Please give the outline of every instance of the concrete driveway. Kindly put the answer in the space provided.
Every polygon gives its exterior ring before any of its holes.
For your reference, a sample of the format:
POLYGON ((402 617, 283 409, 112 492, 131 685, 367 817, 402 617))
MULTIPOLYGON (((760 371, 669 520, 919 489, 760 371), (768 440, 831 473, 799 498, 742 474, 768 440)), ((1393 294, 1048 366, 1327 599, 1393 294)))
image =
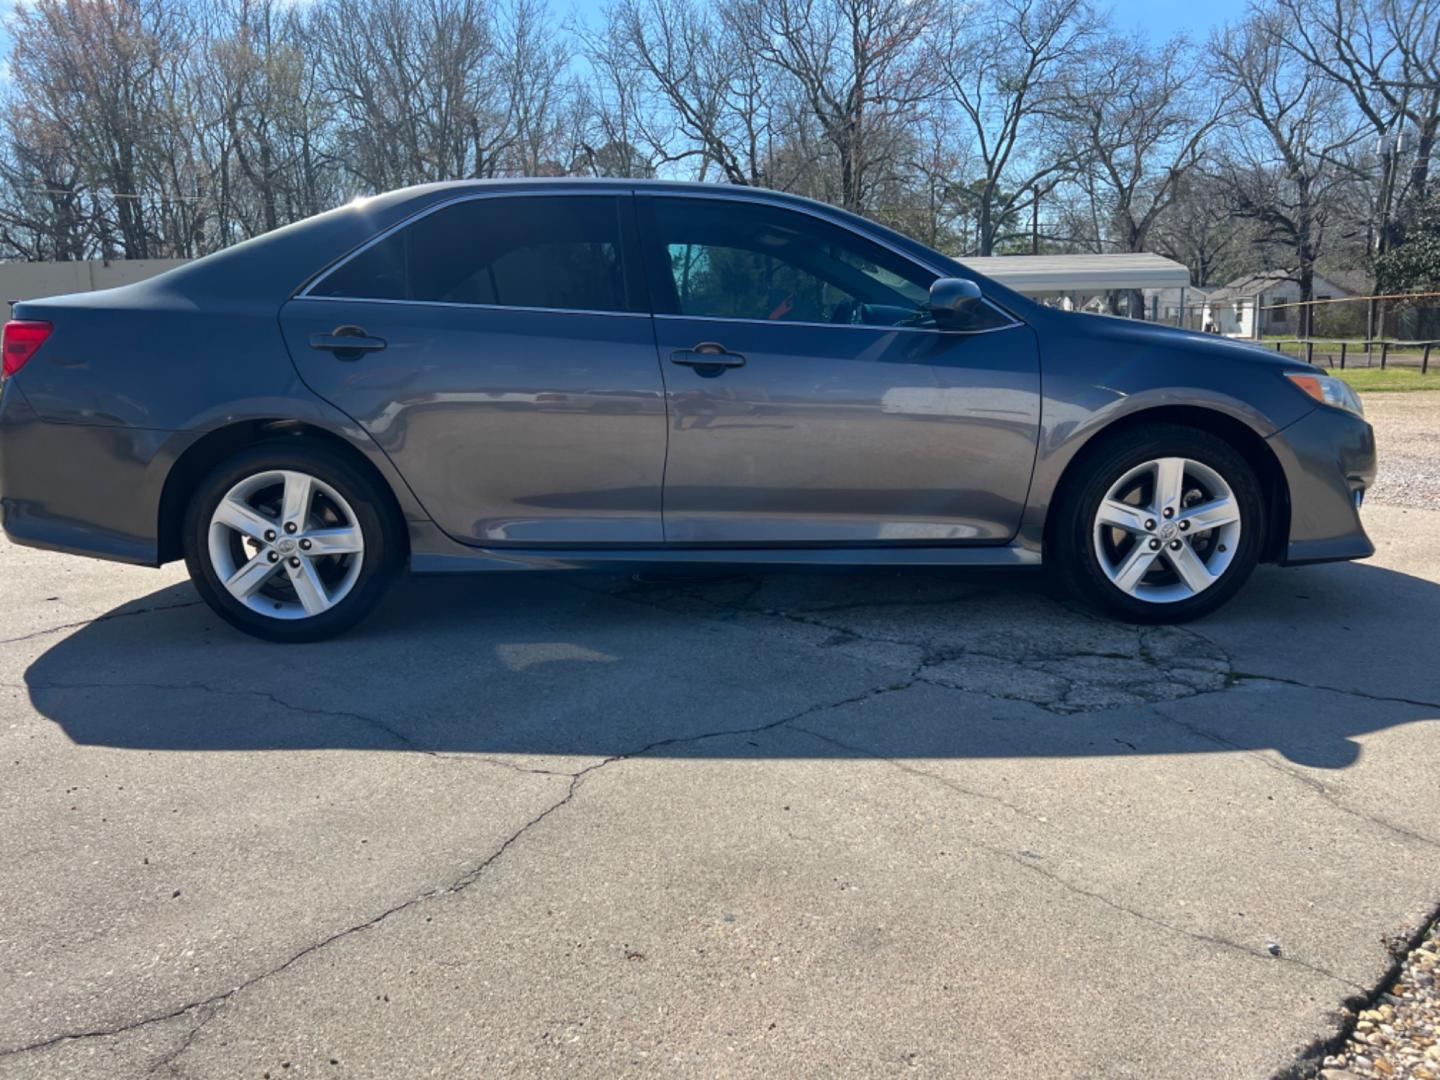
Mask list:
POLYGON ((0 1077, 386 1077, 569 1074, 1257 1078, 1294 1068, 1339 1030, 1341 1003, 1370 991, 1393 961, 1388 947, 1434 912, 1440 892, 1440 511, 1375 504, 1366 517, 1382 552, 1372 563, 1262 572, 1229 610, 1193 628, 1136 630, 1067 610, 1026 578, 783 576, 647 583, 617 578, 414 580, 359 632, 333 644, 283 648, 242 639, 209 615, 180 576, 0 547, 0 1077))

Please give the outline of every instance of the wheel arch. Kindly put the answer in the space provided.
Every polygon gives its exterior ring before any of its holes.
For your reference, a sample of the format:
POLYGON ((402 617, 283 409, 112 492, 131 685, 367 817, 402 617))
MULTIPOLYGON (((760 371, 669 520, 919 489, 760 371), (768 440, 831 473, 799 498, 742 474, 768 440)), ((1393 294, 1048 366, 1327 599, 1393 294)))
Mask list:
MULTIPOLYGON (((1161 423, 1179 425, 1203 430, 1225 441, 1243 455, 1257 471, 1265 501, 1265 541, 1260 560, 1270 562, 1281 560, 1286 549, 1290 528, 1290 493, 1283 467, 1266 440, 1245 422, 1217 409, 1187 405, 1164 405, 1146 408, 1120 417, 1093 432, 1066 464, 1054 488, 1057 492, 1065 489, 1106 440, 1118 434, 1161 423)), ((1047 509, 1044 533, 1048 543, 1055 524, 1053 497, 1047 509)))
POLYGON ((157 563, 162 565, 183 557, 182 525, 187 504, 196 487, 209 471, 235 453, 260 441, 287 438, 303 439, 312 445, 323 445, 343 455, 351 464, 365 472, 385 494, 385 499, 397 525, 397 533, 408 545, 408 531, 405 527, 406 516, 391 482, 364 452, 343 436, 322 427, 301 421, 279 418, 259 418, 235 422, 213 429, 186 447, 167 471, 158 506, 157 534, 157 563))

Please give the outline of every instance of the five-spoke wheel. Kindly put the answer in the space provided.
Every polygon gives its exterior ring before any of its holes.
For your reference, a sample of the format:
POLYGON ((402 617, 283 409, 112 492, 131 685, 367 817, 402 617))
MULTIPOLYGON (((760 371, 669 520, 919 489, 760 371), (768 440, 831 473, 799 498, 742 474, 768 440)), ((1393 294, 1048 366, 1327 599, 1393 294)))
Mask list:
POLYGON ((1231 445, 1210 432, 1168 424, 1120 430, 1087 448, 1059 493, 1046 539, 1045 559, 1071 591, 1090 604, 1138 622, 1183 621, 1213 611, 1239 588, 1258 560, 1265 528, 1261 487, 1253 469, 1231 445))
POLYGON ((392 501, 365 468, 325 446, 292 437, 259 445, 218 466, 201 484, 189 506, 184 535, 187 564, 200 593, 221 616, 248 632, 274 640, 311 640, 341 632, 367 613, 397 574, 403 554, 403 536, 392 501))
POLYGON ((302 618, 327 612, 348 595, 360 574, 365 548, 363 533, 351 505, 330 485, 306 472, 274 470, 255 474, 234 485, 220 501, 211 517, 208 551, 215 570, 232 596, 257 612, 274 618, 302 618))
POLYGON ((1097 557, 1110 582, 1128 595, 1151 603, 1169 603, 1190 598, 1215 584, 1231 563, 1242 529, 1239 505, 1226 480, 1212 467, 1185 457, 1164 457, 1129 468, 1109 489, 1096 512, 1093 538, 1097 557))

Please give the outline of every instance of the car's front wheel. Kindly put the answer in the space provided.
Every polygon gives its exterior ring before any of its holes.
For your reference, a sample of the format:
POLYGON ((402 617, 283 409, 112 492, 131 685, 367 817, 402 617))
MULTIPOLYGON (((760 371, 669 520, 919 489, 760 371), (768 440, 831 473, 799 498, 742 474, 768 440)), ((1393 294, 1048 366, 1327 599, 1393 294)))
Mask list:
POLYGON ((213 468, 191 496, 183 526, 186 564, 201 597, 226 621, 251 635, 274 641, 310 641, 333 636, 353 626, 377 604, 398 574, 403 557, 403 538, 385 494, 368 474, 331 449, 293 438, 262 443, 213 468))
POLYGON ((1209 614, 1236 593, 1257 564, 1263 547, 1264 518, 1262 488, 1251 465, 1229 443, 1208 432, 1175 425, 1157 425, 1108 438, 1086 453, 1079 472, 1058 496, 1046 557, 1065 585, 1085 602, 1131 621, 1144 623, 1181 622, 1209 614))

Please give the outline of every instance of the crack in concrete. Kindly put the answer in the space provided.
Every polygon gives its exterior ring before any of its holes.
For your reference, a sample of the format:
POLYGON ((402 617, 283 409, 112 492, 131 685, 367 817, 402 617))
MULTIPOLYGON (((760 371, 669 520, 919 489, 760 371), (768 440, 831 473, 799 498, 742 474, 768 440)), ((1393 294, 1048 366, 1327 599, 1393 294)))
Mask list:
POLYGON ((1324 684, 1308 683, 1302 680, 1281 676, 1238 670, 1238 663, 1233 655, 1223 645, 1193 626, 1183 625, 1174 628, 1207 644, 1221 653, 1230 669, 1231 682, 1252 681, 1269 681, 1300 688, 1346 695, 1383 703, 1403 704, 1423 708, 1440 709, 1440 702, 1399 696, 1375 694, 1367 691, 1324 684))
MULTIPOLYGON (((994 595, 1009 595, 1009 589, 977 588, 960 595, 849 602, 811 606, 799 612, 754 603, 765 582, 755 577, 743 597, 729 601, 702 594, 703 585, 644 585, 601 594, 673 614, 697 614, 685 605, 698 604, 729 615, 774 618, 844 636, 843 641, 828 640, 825 645, 864 642, 919 650, 923 658, 918 670, 920 680, 943 688, 960 690, 995 699, 1025 702, 1059 715, 1146 703, 1156 704, 1221 690, 1245 681, 1270 681, 1305 689, 1329 692, 1380 702, 1440 709, 1440 702, 1382 694, 1288 678, 1240 671, 1235 657, 1219 642, 1191 626, 1133 626, 1136 647, 1130 652, 1076 648, 1045 652, 1029 648, 1011 656, 968 645, 954 649, 936 649, 923 633, 910 637, 885 636, 825 618, 836 613, 948 606, 994 595), (963 660, 983 660, 989 665, 1003 665, 1068 681, 1070 685, 1058 697, 1016 692, 1006 693, 963 682, 959 684, 923 674, 925 669, 963 660), (1127 684, 1123 679, 1101 678, 1089 680, 1074 673, 1057 673, 1052 667, 1086 660, 1142 663, 1166 677, 1170 690, 1147 698, 1145 681, 1127 684), (1188 637, 1214 654, 1197 664, 1155 647, 1166 635, 1188 637), (1135 702, 1087 702, 1077 699, 1085 690, 1114 688, 1142 699, 1135 702)), ((1065 613, 1113 633, 1119 624, 1055 599, 1049 600, 1065 613)))
MULTIPOLYGON (((934 774, 817 731, 800 723, 805 718, 922 684, 1004 700, 1027 700, 948 684, 926 676, 926 669, 959 657, 1014 663, 996 655, 967 647, 952 654, 930 651, 924 641, 880 638, 817 619, 768 609, 738 608, 705 600, 701 601, 740 614, 770 615, 869 640, 920 648, 923 658, 906 676, 837 701, 818 703, 765 724, 654 740, 634 750, 610 756, 573 773, 532 769, 488 757, 481 760, 508 768, 570 778, 564 795, 525 823, 480 862, 448 884, 422 892, 362 922, 336 932, 292 954, 289 958, 221 993, 115 1027, 67 1033, 0 1051, 0 1058, 34 1052, 65 1042, 118 1035, 201 1011, 207 1013, 175 1051, 156 1065, 170 1068, 192 1046, 199 1033, 233 997, 336 942, 374 928, 394 916, 437 897, 459 893, 471 885, 529 831, 572 802, 587 776, 618 762, 635 758, 662 748, 712 739, 762 733, 789 726, 823 742, 882 761, 909 775, 937 783, 966 796, 998 804, 1018 814, 1033 816, 1028 810, 1001 798, 964 788, 934 774)), ((1307 970, 1362 992, 1365 986, 1321 966, 1292 956, 1273 957, 1269 952, 1233 940, 1180 927, 1069 880, 1007 849, 976 841, 976 846, 1037 874, 1063 888, 1170 933, 1260 959, 1275 960, 1307 970)), ((108 683, 38 684, 41 689, 105 689, 116 687, 200 692, 265 699, 279 707, 315 716, 347 718, 375 727, 413 751, 439 756, 383 722, 359 713, 298 706, 266 691, 232 689, 200 684, 108 683)), ((1338 808, 1430 845, 1433 841, 1335 802, 1319 782, 1260 757, 1264 763, 1309 786, 1338 808)), ((1064 650, 1055 653, 1027 655, 1020 664, 1072 661, 1077 659, 1130 660, 1138 658, 1107 651, 1064 650)), ((1156 716, 1222 746, 1245 751, 1224 738, 1156 712, 1156 716)), ((1136 628, 1138 651, 1151 661, 1145 628, 1136 628)), ((1349 691, 1294 682, 1296 686, 1345 694, 1349 691)), ((854 611, 870 605, 836 605, 854 611)), ((1224 649, 1195 633, 1222 653, 1224 649)))
POLYGON ((483 762, 514 771, 541 775, 572 776, 569 772, 525 766, 499 758, 479 754, 442 752, 418 742, 383 720, 350 710, 334 710, 297 704, 284 699, 272 691, 231 688, 201 683, 114 682, 37 682, 24 685, 10 683, 0 684, 10 688, 51 691, 133 689, 205 693, 228 697, 253 698, 265 701, 279 708, 312 717, 353 720, 377 730, 394 740, 404 750, 444 760, 483 762))
MULTIPOLYGON (((728 603, 685 589, 677 590, 676 599, 733 614, 778 618, 843 635, 848 639, 920 649, 922 657, 908 681, 1000 700, 1021 701, 1060 715, 1091 709, 1115 707, 1107 702, 1090 706, 1076 700, 1075 691, 1088 685, 1079 677, 1058 697, 1047 698, 1031 693, 1009 692, 967 678, 958 685, 930 672, 956 660, 977 660, 993 666, 1003 665, 1030 673, 1055 674, 1048 666, 1086 661, 1140 662, 1172 677, 1176 669, 1167 667, 1166 660, 1175 660, 1175 650, 1165 650, 1163 637, 1186 636, 1212 654, 1203 666, 1182 665, 1178 670, 1194 677, 1188 692, 1167 695, 1168 700, 1224 691, 1242 681, 1260 677, 1238 671, 1234 657, 1219 643, 1190 627, 1134 627, 1134 652, 1082 649, 1002 655, 969 645, 951 651, 937 650, 924 634, 913 637, 882 636, 826 617, 837 612, 956 604, 971 597, 948 597, 931 601, 903 600, 830 605, 798 613, 755 604, 760 589, 754 588, 741 601, 728 603)), ((1351 989, 1364 991, 1362 984, 1319 965, 1291 956, 1274 956, 1268 951, 1226 938, 1181 928, 1068 880, 1012 852, 981 843, 982 848, 1048 878, 1060 886, 1167 931, 1267 961, 1277 960, 1318 974, 1351 989)), ((1306 786, 1334 808, 1418 844, 1437 846, 1431 838, 1343 803, 1321 782, 1216 734, 1153 710, 1152 715, 1225 748, 1240 751, 1306 786)), ((869 755, 911 775, 939 783, 963 795, 999 804, 1016 813, 1034 817, 1028 810, 995 796, 971 790, 919 768, 795 723, 796 729, 848 752, 869 755)), ((1296 687, 1424 708, 1440 708, 1436 703, 1310 684, 1290 679, 1272 679, 1296 687)), ((616 594, 619 598, 678 614, 694 614, 684 607, 629 591, 616 594)), ((1070 611, 1091 623, 1097 620, 1088 612, 1070 611)))
POLYGON ((1440 841, 1396 823, 1352 806, 1343 801, 1321 780, 1275 760, 1263 752, 1236 742, 1196 724, 1173 717, 1157 709, 1151 712, 1152 716, 1225 749, 1237 752, 1305 786, 1328 804, 1343 813, 1369 823, 1404 839, 1429 847, 1440 847, 1440 841))
MULTIPOLYGON (((242 981, 229 989, 166 1011, 112 1027, 65 1033, 15 1047, 0 1049, 0 1059, 44 1050, 64 1042, 121 1035, 161 1022, 171 1020, 201 1009, 223 1005, 240 993, 290 968, 312 954, 338 941, 374 928, 394 916, 436 897, 457 893, 465 889, 527 832, 572 800, 587 769, 573 775, 563 796, 526 822, 486 857, 449 884, 427 890, 387 909, 367 920, 333 933, 297 951, 279 964, 242 981)), ((172 1066, 179 1055, 178 1051, 166 1064, 172 1066)), ((208 1017, 197 1029, 210 1021, 208 1017)))
MULTIPOLYGON (((1195 941, 1239 952, 1269 962, 1277 961, 1309 970, 1351 988, 1365 990, 1364 985, 1316 964, 1288 955, 1273 955, 1268 951, 1220 936, 1187 929, 1122 903, 1098 891, 1076 883, 1015 852, 971 837, 966 842, 1045 878, 1070 892, 1092 899, 1110 908, 1174 934, 1182 935, 1195 941)), ((799 724, 793 724, 794 729, 841 749, 885 763, 913 777, 936 783, 966 796, 997 803, 1027 817, 1035 817, 1033 813, 997 797, 965 788, 926 770, 799 724)))
POLYGON ((181 1075, 176 1063, 190 1048, 202 1030, 219 1012, 218 1006, 198 1006, 193 1011, 205 1013, 199 1022, 191 1026, 185 1037, 175 1049, 161 1056, 147 1069, 147 1075, 154 1075, 163 1069, 176 1077, 181 1075))
POLYGON ((14 637, 0 639, 0 645, 15 644, 62 632, 125 618, 201 606, 203 601, 199 599, 172 604, 166 604, 126 611, 110 612, 88 619, 76 621, 34 631, 14 637))
MULTIPOLYGON (((1048 635, 1033 641, 1029 622, 1009 631, 1016 648, 1000 653, 968 641, 947 649, 936 646, 934 633, 893 636, 831 617, 837 613, 948 606, 997 595, 1011 595, 1005 589, 972 589, 963 594, 830 604, 794 611, 755 603, 761 588, 753 583, 741 598, 727 599, 705 594, 703 584, 623 588, 603 595, 674 614, 706 616, 694 610, 697 605, 729 621, 742 616, 777 619, 833 634, 821 646, 841 646, 856 642, 885 645, 919 652, 921 680, 946 688, 964 690, 995 699, 1028 703, 1058 715, 1174 700, 1225 688, 1231 664, 1220 648, 1205 640, 1201 656, 1175 647, 1183 632, 1171 627, 1135 627, 1127 629, 1086 612, 1060 607, 1105 636, 1135 634, 1133 647, 1092 648, 1078 642, 1067 648, 1046 648, 1048 635)), ((728 579, 711 587, 723 589, 735 583, 728 579)))
MULTIPOLYGON (((1190 627, 1157 628, 1135 627, 1135 651, 1068 649, 1045 652, 1027 649, 1016 656, 999 655, 967 644, 957 649, 939 649, 923 637, 886 637, 827 619, 840 613, 955 605, 999 590, 975 590, 942 598, 865 601, 821 606, 799 613, 756 605, 765 581, 753 578, 744 596, 733 602, 718 601, 685 588, 668 590, 675 599, 737 616, 776 618, 865 642, 918 650, 921 660, 904 677, 837 701, 819 703, 765 724, 655 740, 634 750, 610 756, 572 773, 526 767, 483 755, 477 759, 507 769, 569 778, 564 795, 526 822, 483 859, 448 884, 423 891, 361 923, 339 930, 297 951, 281 963, 248 978, 229 990, 115 1027, 67 1033, 0 1051, 0 1058, 30 1053, 75 1040, 115 1036, 198 1012, 205 1013, 174 1052, 159 1060, 153 1069, 169 1068, 191 1048, 201 1030, 238 994, 290 968, 333 943, 374 928, 398 914, 436 898, 462 892, 535 827, 573 801, 587 776, 611 765, 674 745, 766 732, 789 726, 819 741, 884 762, 912 777, 938 783, 964 796, 997 804, 1015 813, 1032 817, 1033 813, 1002 798, 967 789, 931 772, 817 731, 799 722, 810 716, 923 684, 954 692, 1025 703, 1059 714, 1116 707, 1113 703, 1077 701, 1074 690, 1096 689, 1080 672, 1062 676, 1045 666, 1085 662, 1142 664, 1169 676, 1164 648, 1156 652, 1158 634, 1186 635, 1219 655, 1200 667, 1179 666, 1201 683, 1219 678, 1221 686, 1182 685, 1188 692, 1167 694, 1163 701, 1220 691, 1244 681, 1270 681, 1311 690, 1423 708, 1440 708, 1440 703, 1307 683, 1295 679, 1238 672, 1234 658, 1216 641, 1190 627), (1070 684, 1060 695, 1044 699, 969 685, 947 682, 927 670, 965 660, 1011 665, 1032 678, 1036 673, 1068 679, 1070 684)), ((1314 963, 1175 925, 1069 880, 1018 853, 974 840, 975 846, 1042 876, 1063 889, 1161 929, 1210 946, 1304 969, 1363 993, 1366 986, 1314 963)), ((281 708, 315 716, 350 719, 381 731, 406 749, 432 756, 476 759, 477 755, 443 755, 418 743, 383 721, 358 713, 300 706, 266 691, 232 689, 201 684, 113 683, 38 684, 31 689, 108 689, 114 687, 200 692, 263 699, 281 708)), ((1306 786, 1338 809, 1418 843, 1440 847, 1440 842, 1341 803, 1323 783, 1210 731, 1152 710, 1152 715, 1222 747, 1242 752, 1306 786)), ((198 605, 199 600, 98 617, 0 641, 9 644, 117 618, 198 605)), ((695 614, 629 589, 614 592, 584 590, 676 614, 695 614)), ((1061 605, 1065 611, 1113 630, 1114 626, 1061 605)), ((1100 678, 1099 687, 1123 685, 1110 678, 1100 678)))
POLYGON ((1389 695, 1382 695, 1360 690, 1315 683, 1309 683, 1299 680, 1280 676, 1236 671, 1232 671, 1231 678, 1234 682, 1271 682, 1321 692, 1326 692, 1378 702, 1406 705, 1420 708, 1440 710, 1440 702, 1389 695))
POLYGON ((836 701, 818 703, 764 724, 654 740, 634 750, 612 755, 568 775, 569 783, 563 796, 526 822, 481 861, 448 884, 423 891, 369 919, 333 933, 301 949, 277 965, 244 980, 228 990, 114 1027, 64 1033, 18 1046, 0 1049, 0 1059, 41 1051, 63 1043, 86 1039, 114 1037, 202 1010, 212 1010, 189 1034, 179 1049, 160 1063, 173 1070, 175 1061, 189 1049, 200 1029, 218 1014, 219 1008, 242 992, 293 967, 302 960, 336 942, 377 927, 394 916, 439 897, 458 894, 476 882, 482 874, 532 829, 569 804, 575 797, 586 777, 616 763, 642 756, 660 748, 705 740, 769 732, 819 712, 852 704, 909 687, 910 682, 880 685, 836 701))

